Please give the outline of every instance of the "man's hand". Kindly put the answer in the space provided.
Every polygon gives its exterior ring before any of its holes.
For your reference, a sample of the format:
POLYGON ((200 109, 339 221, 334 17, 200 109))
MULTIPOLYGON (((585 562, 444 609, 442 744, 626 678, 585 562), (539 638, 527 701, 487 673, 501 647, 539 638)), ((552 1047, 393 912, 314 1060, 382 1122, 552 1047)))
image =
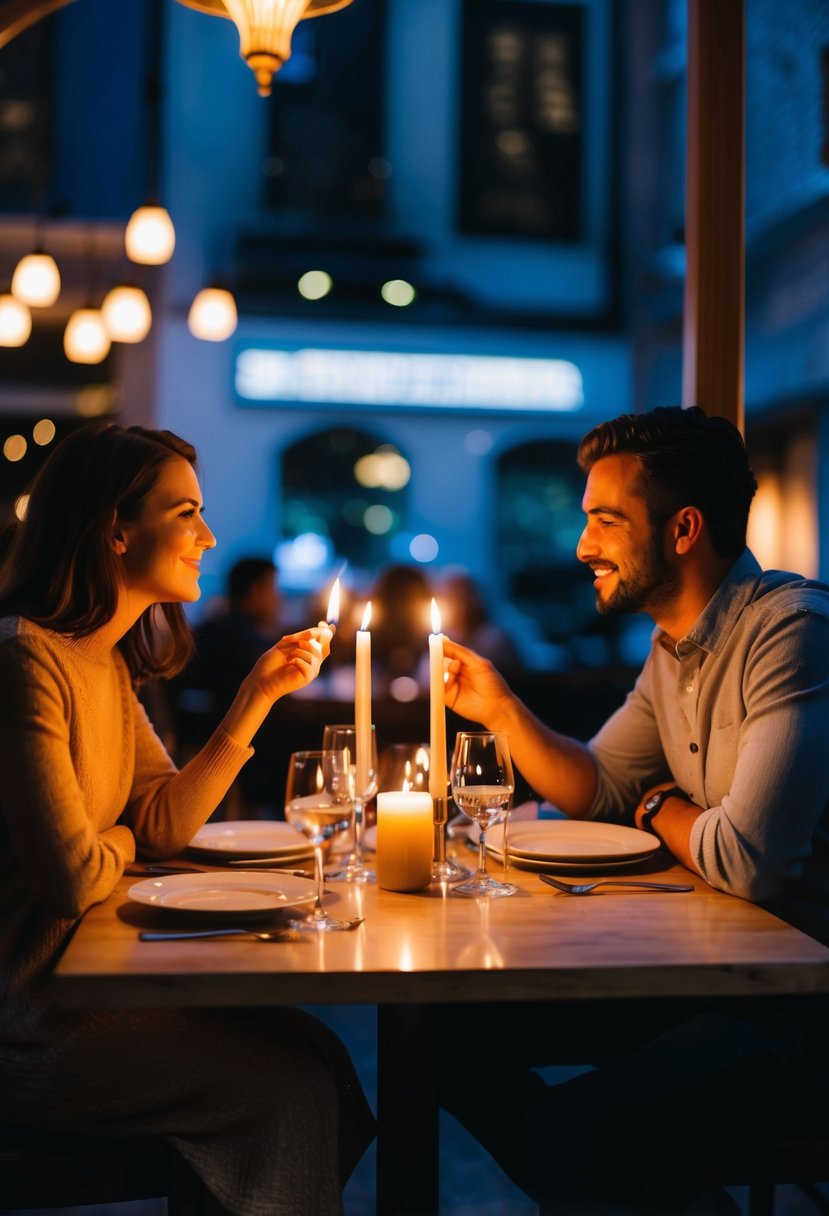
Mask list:
POLYGON ((634 818, 635 826, 641 829, 643 826, 644 804, 651 796, 660 791, 674 787, 677 783, 671 779, 649 788, 642 796, 634 812, 634 818))
MULTIPOLYGON (((651 820, 646 830, 658 836, 678 861, 695 873, 699 872, 690 851, 690 838, 694 823, 698 816, 704 813, 703 808, 685 799, 674 796, 666 798, 656 815, 651 820)), ((634 820, 637 827, 641 828, 645 801, 657 791, 673 787, 677 783, 671 780, 656 785, 644 793, 634 813, 634 820)))
POLYGON ((500 712, 506 709, 513 698, 506 683, 490 662, 469 649, 445 637, 443 644, 447 677, 445 683, 445 699, 447 707, 473 722, 481 723, 490 729, 496 729, 500 712))

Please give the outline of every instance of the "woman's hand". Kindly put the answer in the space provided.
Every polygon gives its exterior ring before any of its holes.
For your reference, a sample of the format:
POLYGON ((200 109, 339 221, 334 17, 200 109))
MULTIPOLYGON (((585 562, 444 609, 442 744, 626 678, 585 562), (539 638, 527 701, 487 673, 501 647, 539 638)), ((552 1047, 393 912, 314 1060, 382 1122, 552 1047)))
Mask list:
POLYGON ((256 661, 249 678, 271 703, 279 698, 312 682, 318 675, 323 662, 329 655, 333 630, 328 624, 322 624, 285 636, 256 661))
POLYGON ((506 709, 514 699, 506 683, 491 663, 471 650, 445 637, 443 644, 447 676, 445 683, 445 700, 447 707, 464 717, 492 729, 496 729, 500 711, 506 709))

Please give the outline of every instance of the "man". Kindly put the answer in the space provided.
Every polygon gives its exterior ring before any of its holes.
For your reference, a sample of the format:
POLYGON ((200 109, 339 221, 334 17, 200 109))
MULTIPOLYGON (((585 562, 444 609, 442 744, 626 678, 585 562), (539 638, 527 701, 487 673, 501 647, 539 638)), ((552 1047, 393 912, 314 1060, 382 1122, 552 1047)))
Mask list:
MULTIPOLYGON (((536 790, 573 817, 632 823, 656 833, 677 859, 721 890, 756 901, 826 942, 829 934, 829 589, 791 574, 762 571, 745 544, 747 517, 756 486, 739 433, 726 421, 694 410, 662 409, 601 424, 582 439, 578 460, 587 477, 583 506, 587 521, 576 555, 592 569, 599 612, 647 611, 656 624, 649 656, 630 696, 587 745, 556 733, 530 714, 487 661, 448 641, 447 705, 490 729, 507 731, 515 762, 536 790)), ((582 1010, 562 1034, 563 1015, 548 1008, 523 1010, 510 1039, 521 1043, 501 1098, 527 1118, 487 1127, 482 1092, 447 1098, 446 1103, 481 1138, 514 1178, 553 1211, 722 1211, 723 1198, 700 1198, 721 1149, 736 1135, 770 1135, 774 1121, 818 1077, 826 1008, 757 1000, 701 1010, 671 1001, 647 1009, 582 1010), (562 1085, 544 1088, 531 1065, 561 1061, 562 1049, 572 1061, 582 1049, 601 1067, 562 1085)), ((493 1010, 495 1033, 510 1033, 503 1016, 493 1010)), ((499 1062, 511 1053, 501 1042, 499 1062)))

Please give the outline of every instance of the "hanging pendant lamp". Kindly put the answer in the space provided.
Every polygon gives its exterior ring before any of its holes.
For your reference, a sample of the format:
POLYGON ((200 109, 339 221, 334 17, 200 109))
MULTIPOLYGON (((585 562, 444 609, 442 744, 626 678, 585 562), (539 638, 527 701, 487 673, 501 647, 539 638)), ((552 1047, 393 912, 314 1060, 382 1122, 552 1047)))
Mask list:
POLYGON ((100 310, 92 306, 76 309, 70 316, 64 331, 64 350, 68 359, 73 362, 87 364, 96 364, 102 362, 110 351, 111 343, 100 310))
POLYGON ((13 296, 28 307, 48 307, 55 303, 60 293, 61 282, 59 270, 53 257, 38 246, 18 262, 13 275, 11 287, 13 296))
POLYGON ((32 327, 32 318, 28 307, 17 299, 9 292, 0 293, 0 347, 19 347, 25 345, 31 333, 32 327))
POLYGON ((218 284, 214 284, 199 291, 193 301, 188 316, 188 326, 193 336, 206 341, 223 341, 230 337, 237 327, 238 319, 236 303, 232 293, 218 284))
POLYGON ((122 283, 112 288, 105 297, 101 306, 102 319, 111 340, 126 343, 138 343, 145 338, 151 327, 152 317, 150 303, 146 294, 140 287, 131 283, 122 283))
POLYGON ((166 263, 172 256, 175 245, 175 230, 168 212, 164 207, 152 200, 148 201, 133 212, 128 222, 125 232, 125 250, 130 260, 138 264, 159 265, 166 263))
POLYGON ((178 0, 182 4, 206 13, 227 18, 233 21, 239 30, 241 55, 255 74, 259 95, 270 96, 273 76, 290 57, 292 33, 300 20, 333 12, 348 6, 353 0, 178 0))

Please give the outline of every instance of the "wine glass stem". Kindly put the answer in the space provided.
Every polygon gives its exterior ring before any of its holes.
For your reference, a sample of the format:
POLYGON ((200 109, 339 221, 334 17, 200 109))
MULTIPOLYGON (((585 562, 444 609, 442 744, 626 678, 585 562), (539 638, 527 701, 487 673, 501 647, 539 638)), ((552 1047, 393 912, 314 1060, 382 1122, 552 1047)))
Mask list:
POLYGON ((316 920, 324 916, 324 911, 322 902, 324 890, 324 871, 323 850, 321 846, 314 846, 315 873, 315 893, 314 916, 316 920))
POLYGON ((486 825, 481 823, 479 826, 479 857, 478 872, 476 877, 483 878, 487 877, 486 858, 486 825))
POLYGON ((363 800, 359 798, 355 798, 354 804, 355 826, 355 836, 354 859, 357 864, 362 864, 364 860, 364 834, 365 830, 364 817, 364 804, 363 800))

